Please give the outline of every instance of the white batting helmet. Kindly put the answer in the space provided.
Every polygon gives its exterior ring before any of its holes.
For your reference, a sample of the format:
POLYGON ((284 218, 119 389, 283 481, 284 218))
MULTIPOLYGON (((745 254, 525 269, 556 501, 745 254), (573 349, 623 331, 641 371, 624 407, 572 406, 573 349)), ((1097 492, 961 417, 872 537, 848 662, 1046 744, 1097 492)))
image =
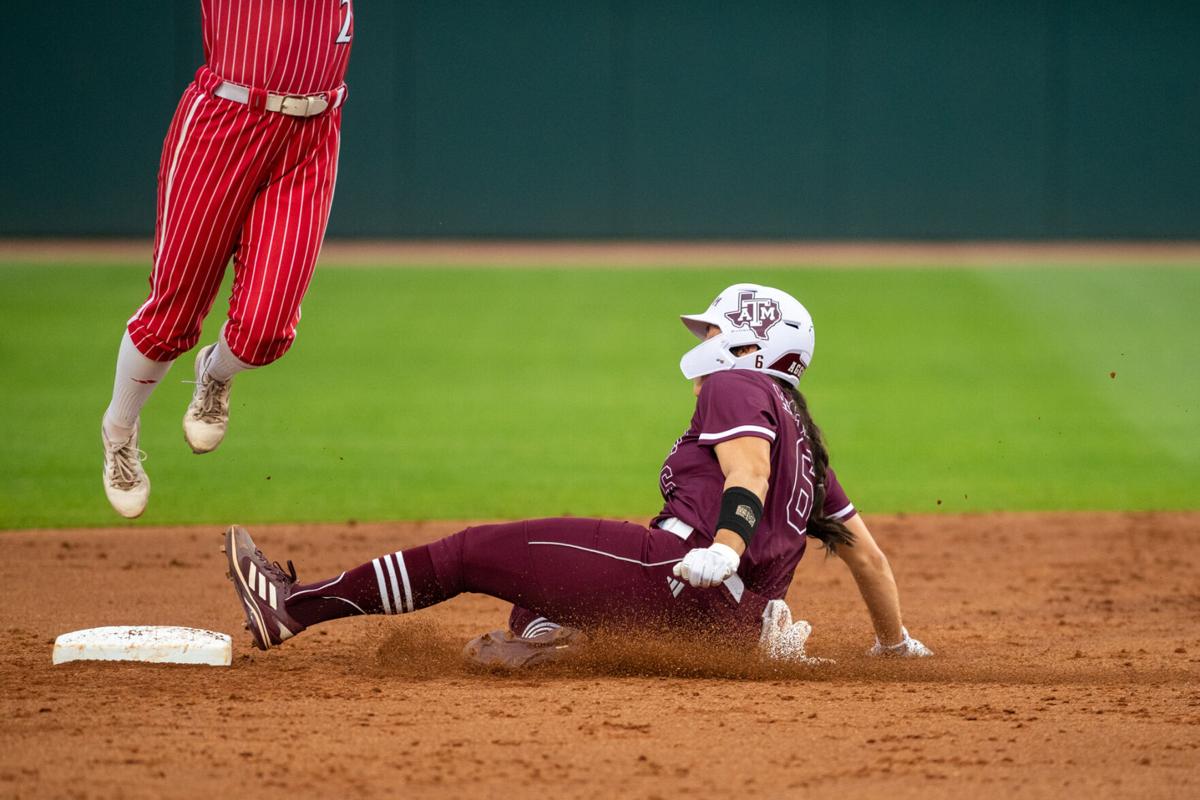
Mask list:
POLYGON ((795 387, 811 360, 815 342, 812 318, 802 304, 786 292, 770 287, 747 283, 730 286, 721 292, 706 311, 700 314, 680 316, 683 324, 700 339, 706 339, 709 325, 716 326, 721 332, 685 353, 679 366, 685 377, 691 379, 724 370, 743 369, 761 372, 782 379, 795 387), (758 351, 735 357, 731 351, 747 345, 758 345, 758 351))

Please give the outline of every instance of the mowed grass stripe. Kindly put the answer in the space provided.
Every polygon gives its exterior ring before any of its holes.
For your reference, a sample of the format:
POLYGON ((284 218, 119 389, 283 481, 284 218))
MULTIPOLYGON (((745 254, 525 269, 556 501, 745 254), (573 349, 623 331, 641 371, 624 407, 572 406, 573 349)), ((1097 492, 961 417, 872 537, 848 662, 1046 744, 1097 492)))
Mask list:
MULTIPOLYGON (((524 517, 558 514, 639 516, 657 510, 657 473, 663 457, 691 417, 691 389, 678 373, 678 357, 694 343, 674 315, 703 308, 718 289, 740 279, 787 287, 807 304, 817 321, 816 359, 803 384, 848 490, 864 511, 1195 508, 1200 484, 1197 327, 1191 308, 1200 292, 1200 270, 1177 268, 1046 268, 1011 269, 578 269, 360 268, 317 272, 294 350, 275 366, 238 377, 229 438, 216 453, 194 457, 182 441, 180 418, 190 392, 191 354, 181 358, 144 411, 142 444, 155 490, 145 523, 524 517)), ((112 363, 123 323, 147 289, 144 267, 0 266, 0 361, 5 375, 0 411, 9 428, 0 456, 0 527, 107 525, 119 522, 102 497, 97 426, 111 387, 112 363)), ((202 342, 214 337, 227 303, 227 285, 216 302, 202 342)))

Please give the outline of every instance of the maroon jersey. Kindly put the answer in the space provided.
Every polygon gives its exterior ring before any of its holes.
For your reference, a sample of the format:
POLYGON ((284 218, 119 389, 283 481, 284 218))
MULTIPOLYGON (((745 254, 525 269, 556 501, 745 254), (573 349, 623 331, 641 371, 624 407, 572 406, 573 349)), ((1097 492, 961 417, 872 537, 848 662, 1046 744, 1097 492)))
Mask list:
MULTIPOLYGON (((692 545, 705 547, 713 541, 725 480, 714 449, 715 444, 744 436, 760 437, 770 443, 771 476, 763 513, 751 545, 742 558, 738 573, 749 589, 771 598, 783 598, 807 543, 805 534, 813 503, 815 474, 809 440, 794 414, 787 394, 769 375, 745 370, 716 372, 704 379, 689 428, 675 443, 660 472, 660 488, 666 504, 652 525, 674 517, 695 529, 692 545)), ((856 512, 832 471, 828 469, 824 514, 843 521, 856 512)))
POLYGON ((224 80, 281 94, 312 94, 335 90, 343 84, 353 33, 353 14, 350 0, 202 0, 202 25, 206 64, 224 80))

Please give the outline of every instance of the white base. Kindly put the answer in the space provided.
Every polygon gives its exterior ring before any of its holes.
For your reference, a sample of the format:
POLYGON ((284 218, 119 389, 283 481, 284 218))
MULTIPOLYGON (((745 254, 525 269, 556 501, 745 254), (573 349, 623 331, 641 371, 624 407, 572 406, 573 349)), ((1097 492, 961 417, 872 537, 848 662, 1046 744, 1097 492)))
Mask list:
POLYGON ((86 629, 60 635, 55 641, 52 658, 53 664, 82 660, 125 661, 230 666, 232 654, 231 637, 225 634, 195 628, 168 626, 111 626, 86 629))

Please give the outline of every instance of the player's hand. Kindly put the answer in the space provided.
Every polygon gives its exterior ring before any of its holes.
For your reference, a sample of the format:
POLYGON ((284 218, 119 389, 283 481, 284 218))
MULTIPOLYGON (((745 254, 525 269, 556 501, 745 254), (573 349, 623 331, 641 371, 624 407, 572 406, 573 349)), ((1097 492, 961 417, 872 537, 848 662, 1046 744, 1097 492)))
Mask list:
POLYGON ((673 569, 673 574, 696 588, 710 588, 722 583, 736 572, 741 558, 730 546, 719 543, 715 543, 709 547, 693 549, 686 554, 682 561, 676 564, 673 569))
POLYGON ((868 652, 869 656, 879 657, 921 658, 935 655, 931 650, 918 640, 910 636, 906 628, 902 628, 904 639, 895 645, 887 646, 883 645, 877 637, 874 645, 868 652))

